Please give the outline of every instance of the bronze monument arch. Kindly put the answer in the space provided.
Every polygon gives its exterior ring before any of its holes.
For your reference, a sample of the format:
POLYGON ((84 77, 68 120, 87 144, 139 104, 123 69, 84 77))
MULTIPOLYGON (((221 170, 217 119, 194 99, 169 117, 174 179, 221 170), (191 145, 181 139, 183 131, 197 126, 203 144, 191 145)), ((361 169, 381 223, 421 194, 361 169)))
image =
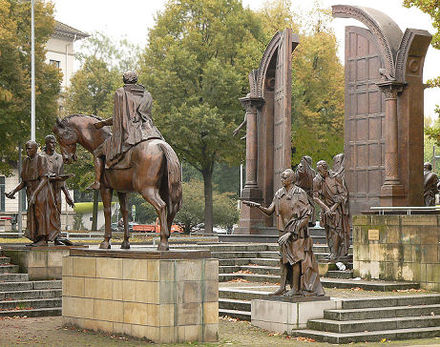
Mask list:
POLYGON ((374 9, 344 5, 337 5, 332 7, 334 17, 357 19, 368 28, 346 27, 345 38, 345 137, 346 179, 350 194, 352 214, 358 214, 372 206, 423 206, 423 136, 423 107, 423 71, 424 59, 432 37, 426 30, 408 29, 403 33, 396 23, 387 15, 374 9))
MULTIPOLYGON (((258 69, 252 71, 249 76, 250 90, 248 96, 239 99, 245 109, 246 137, 246 179, 244 188, 240 195, 242 199, 255 201, 266 205, 270 204, 274 194, 280 187, 279 176, 287 168, 291 168, 291 74, 292 52, 299 43, 298 36, 292 33, 292 29, 287 29, 274 35, 264 53, 258 69)), ((240 221, 235 233, 259 233, 259 227, 273 227, 273 218, 264 216, 257 211, 243 205, 241 209, 240 221)))

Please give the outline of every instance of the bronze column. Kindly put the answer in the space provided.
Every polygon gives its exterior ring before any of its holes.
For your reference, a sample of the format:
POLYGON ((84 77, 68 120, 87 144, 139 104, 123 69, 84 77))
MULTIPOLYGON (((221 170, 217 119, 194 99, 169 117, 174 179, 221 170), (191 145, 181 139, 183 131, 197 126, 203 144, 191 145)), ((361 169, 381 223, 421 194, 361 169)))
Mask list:
POLYGON ((393 81, 384 81, 377 84, 385 96, 385 170, 385 178, 384 183, 381 188, 380 199, 381 206, 397 206, 401 205, 405 192, 400 180, 399 171, 399 161, 398 148, 399 144, 398 139, 398 122, 397 101, 398 93, 402 92, 404 84, 393 81))
POLYGON ((250 97, 248 96, 239 99, 242 105, 245 109, 246 115, 246 174, 245 186, 244 189, 257 186, 257 168, 258 146, 258 139, 257 132, 258 134, 257 123, 257 109, 264 104, 264 100, 261 98, 250 97))
MULTIPOLYGON (((240 199, 249 200, 256 202, 262 202, 262 190, 258 183, 258 178, 257 174, 259 162, 258 164, 258 128, 257 115, 258 109, 262 107, 264 103, 264 99, 260 97, 252 97, 248 96, 239 99, 246 112, 246 172, 245 185, 241 193, 240 199)), ((254 208, 252 209, 247 206, 241 205, 239 225, 234 232, 237 234, 249 234, 258 232, 256 227, 264 225, 264 216, 261 212, 254 208)))

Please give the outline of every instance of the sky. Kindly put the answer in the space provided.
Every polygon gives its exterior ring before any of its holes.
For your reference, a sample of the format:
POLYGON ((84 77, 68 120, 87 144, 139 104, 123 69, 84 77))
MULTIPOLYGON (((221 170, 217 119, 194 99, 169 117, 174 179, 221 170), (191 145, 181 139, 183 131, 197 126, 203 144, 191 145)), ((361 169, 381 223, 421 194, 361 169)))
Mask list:
MULTIPOLYGON (((130 41, 141 46, 145 45, 147 41, 148 29, 154 26, 156 13, 164 8, 165 0, 92 0, 53 0, 55 7, 55 19, 88 33, 99 31, 115 40, 126 38, 130 41)), ((402 6, 403 0, 291 0, 293 8, 296 12, 304 13, 313 8, 317 1, 323 8, 329 8, 333 5, 341 4, 370 7, 386 13, 398 24, 403 32, 408 28, 425 29, 431 33, 435 32, 432 26, 430 17, 415 8, 407 9, 402 6)), ((440 75, 439 60, 440 62, 440 50, 436 50, 430 47, 426 57, 424 69, 424 81, 440 75)), ((350 19, 337 18, 332 23, 332 27, 336 35, 339 46, 338 56, 343 60, 344 44, 344 27, 350 25, 363 26, 360 22, 350 19)), ((425 90, 425 116, 437 117, 434 111, 436 104, 440 104, 440 88, 425 90)), ((262 0, 242 0, 243 4, 254 10, 260 9, 266 1, 262 0)))

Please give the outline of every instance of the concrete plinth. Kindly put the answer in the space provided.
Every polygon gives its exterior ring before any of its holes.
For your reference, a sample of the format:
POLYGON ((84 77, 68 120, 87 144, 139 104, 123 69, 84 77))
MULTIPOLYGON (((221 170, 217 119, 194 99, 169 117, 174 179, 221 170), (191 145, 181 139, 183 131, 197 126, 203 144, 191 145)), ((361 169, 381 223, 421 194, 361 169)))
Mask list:
POLYGON ((291 334, 292 330, 305 328, 308 320, 313 319, 323 318, 324 314, 323 311, 327 309, 335 309, 340 307, 340 301, 326 297, 299 297, 297 298, 275 300, 277 299, 254 299, 251 303, 251 321, 252 325, 274 332, 291 334))
POLYGON ((353 217, 353 265, 354 275, 366 278, 400 281, 418 282, 422 288, 436 291, 440 291, 440 216, 436 214, 418 215, 359 215, 353 217))
POLYGON ((2 250, 4 255, 11 258, 12 263, 19 265, 19 271, 21 272, 28 273, 30 280, 43 280, 62 279, 62 260, 64 256, 69 255, 70 249, 81 247, 86 248, 89 246, 54 246, 38 247, 16 246, 2 246, 2 250))
POLYGON ((63 323, 86 329, 99 330, 111 333, 124 334, 140 338, 146 338, 157 343, 171 343, 195 341, 202 342, 218 341, 218 260, 211 258, 210 251, 194 251, 188 250, 161 252, 151 249, 137 250, 73 250, 63 261, 63 323))

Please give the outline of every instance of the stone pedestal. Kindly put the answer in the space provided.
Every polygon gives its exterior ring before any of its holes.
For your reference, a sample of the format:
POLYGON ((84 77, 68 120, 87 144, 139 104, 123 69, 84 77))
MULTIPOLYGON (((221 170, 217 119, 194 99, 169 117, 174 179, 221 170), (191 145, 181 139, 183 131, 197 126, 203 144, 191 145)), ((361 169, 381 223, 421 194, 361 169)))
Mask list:
POLYGON ((54 246, 38 247, 16 246, 2 246, 2 250, 5 256, 10 257, 13 264, 19 265, 19 271, 22 272, 28 273, 30 280, 43 280, 62 279, 62 261, 63 257, 69 255, 70 249, 79 247, 86 248, 89 246, 54 246))
POLYGON ((440 291, 440 216, 435 214, 426 215, 362 215, 353 217, 353 265, 354 275, 369 279, 376 279, 418 282, 422 288, 436 291, 440 291))
POLYGON ((72 250, 69 256, 63 259, 63 323, 86 329, 99 330, 111 333, 124 334, 140 338, 146 338, 157 343, 171 343, 195 341, 202 342, 218 341, 218 260, 211 258, 210 251, 195 251, 187 250, 162 252, 151 249, 137 250, 72 250))
POLYGON ((251 303, 251 321, 252 325, 274 332, 291 334, 292 330, 305 328, 308 320, 313 319, 323 318, 324 314, 323 311, 327 309, 333 309, 340 308, 340 302, 326 296, 324 297, 302 297, 294 298, 266 299, 254 299, 251 303))

